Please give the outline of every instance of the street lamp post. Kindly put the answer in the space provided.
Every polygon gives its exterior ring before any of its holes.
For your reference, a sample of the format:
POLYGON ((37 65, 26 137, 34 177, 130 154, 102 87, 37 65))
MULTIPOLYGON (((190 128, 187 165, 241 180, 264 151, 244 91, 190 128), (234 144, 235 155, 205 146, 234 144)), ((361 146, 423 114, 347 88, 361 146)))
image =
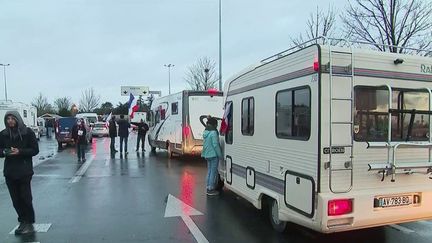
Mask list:
POLYGON ((0 66, 3 66, 4 76, 4 80, 5 94, 5 98, 6 102, 8 100, 7 93, 7 86, 6 71, 6 66, 10 66, 10 64, 0 64, 0 66))
POLYGON ((204 69, 205 74, 205 78, 204 89, 207 90, 209 89, 208 84, 208 79, 209 79, 208 75, 210 70, 207 68, 204 69))
POLYGON ((170 78, 171 74, 170 76, 171 68, 172 67, 176 66, 173 64, 165 64, 164 66, 168 68, 169 85, 169 94, 171 94, 171 83, 170 85, 171 81, 170 82, 171 76, 170 78))
POLYGON ((219 0, 219 91, 222 91, 222 0, 219 0))

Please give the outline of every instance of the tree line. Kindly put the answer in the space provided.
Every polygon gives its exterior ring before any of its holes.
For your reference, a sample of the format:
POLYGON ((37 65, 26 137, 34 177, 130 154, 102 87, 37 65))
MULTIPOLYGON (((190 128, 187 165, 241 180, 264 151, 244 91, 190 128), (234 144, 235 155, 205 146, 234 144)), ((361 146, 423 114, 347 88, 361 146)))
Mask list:
MULTIPOLYGON (((38 116, 49 113, 50 114, 56 114, 65 117, 72 116, 79 112, 82 113, 87 112, 96 113, 99 115, 105 115, 113 112, 113 114, 128 114, 128 102, 124 103, 120 102, 116 105, 108 101, 101 103, 100 95, 96 94, 95 90, 92 88, 83 91, 80 99, 78 105, 77 105, 72 101, 71 97, 59 97, 55 99, 51 104, 46 96, 40 92, 33 100, 31 104, 36 107, 38 112, 38 116)), ((143 102, 141 109, 148 109, 143 102)))

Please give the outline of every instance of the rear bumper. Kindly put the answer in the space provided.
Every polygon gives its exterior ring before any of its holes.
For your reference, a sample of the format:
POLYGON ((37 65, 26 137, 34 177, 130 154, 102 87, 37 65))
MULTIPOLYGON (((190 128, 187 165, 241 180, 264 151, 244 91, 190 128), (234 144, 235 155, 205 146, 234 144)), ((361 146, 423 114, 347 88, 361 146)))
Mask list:
POLYGON ((96 137, 105 136, 109 136, 109 134, 110 133, 106 132, 93 131, 92 134, 92 136, 96 137))
POLYGON ((374 194, 369 191, 361 192, 355 192, 337 195, 330 193, 322 193, 318 195, 318 205, 320 205, 317 214, 321 215, 321 224, 317 225, 317 230, 326 233, 338 232, 387 225, 408 222, 430 219, 432 219, 432 207, 430 206, 432 203, 432 189, 426 190, 420 190, 417 187, 417 190, 400 190, 387 191, 384 193, 374 194), (389 208, 374 208, 374 198, 377 196, 387 196, 409 194, 414 194, 414 193, 422 195, 420 203, 416 205, 404 206, 389 208), (334 199, 349 199, 353 198, 353 212, 349 214, 340 216, 328 216, 328 201, 334 199))

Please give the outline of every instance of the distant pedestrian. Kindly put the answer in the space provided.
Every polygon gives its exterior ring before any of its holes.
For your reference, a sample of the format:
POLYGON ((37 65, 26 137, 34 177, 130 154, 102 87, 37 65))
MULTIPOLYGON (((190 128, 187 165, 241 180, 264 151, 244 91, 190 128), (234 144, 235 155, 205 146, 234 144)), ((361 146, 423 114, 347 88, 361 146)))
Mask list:
POLYGON ((120 138, 120 154, 122 155, 124 150, 125 155, 126 154, 128 154, 128 143, 129 129, 131 126, 129 122, 125 119, 124 120, 124 115, 120 115, 120 119, 118 122, 119 127, 118 132, 118 134, 120 138), (123 147, 124 145, 124 149, 123 151, 123 147))
POLYGON ((223 156, 219 142, 219 134, 217 128, 218 123, 216 119, 212 117, 208 117, 206 127, 203 136, 204 141, 203 144, 202 157, 206 159, 208 164, 207 183, 207 195, 214 196, 212 195, 217 195, 220 193, 215 189, 217 189, 218 177, 218 168, 219 160, 221 160, 223 156))
POLYGON ((45 125, 46 129, 46 134, 47 138, 51 138, 52 129, 53 125, 53 120, 51 119, 46 119, 45 125))
POLYGON ((141 119, 139 123, 133 122, 132 123, 132 124, 137 126, 138 133, 137 137, 137 141, 136 150, 138 153, 140 142, 141 142, 142 151, 144 152, 145 150, 145 138, 147 133, 149 129, 149 126, 141 119))
POLYGON ((112 117, 109 121, 109 135, 111 140, 110 147, 111 153, 113 154, 117 152, 118 152, 115 148, 115 140, 118 135, 117 127, 116 118, 117 117, 113 116, 112 117))
POLYGON ((83 119, 79 119, 77 123, 72 129, 72 136, 75 142, 77 155, 78 159, 78 162, 86 162, 85 154, 87 145, 87 133, 85 124, 83 119))
POLYGON ((31 182, 33 174, 33 166, 32 157, 39 153, 38 143, 35 135, 32 129, 26 127, 19 113, 15 111, 10 111, 5 114, 4 120, 6 128, 0 132, 0 157, 5 157, 4 164, 4 175, 6 179, 6 183, 15 209, 18 215, 19 227, 14 231, 17 235, 34 233, 35 214, 32 202, 31 182))

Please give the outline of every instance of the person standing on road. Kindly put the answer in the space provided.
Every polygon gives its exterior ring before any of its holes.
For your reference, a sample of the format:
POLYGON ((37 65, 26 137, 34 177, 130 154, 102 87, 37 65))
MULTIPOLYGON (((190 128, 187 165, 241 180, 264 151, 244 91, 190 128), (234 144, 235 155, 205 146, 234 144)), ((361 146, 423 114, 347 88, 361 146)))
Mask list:
POLYGON ((81 118, 73 128, 72 131, 72 136, 75 142, 78 159, 78 162, 86 162, 85 154, 86 150, 87 142, 87 133, 83 118, 82 120, 81 118))
POLYGON ((115 140, 118 135, 116 120, 115 116, 112 116, 112 117, 109 122, 109 135, 111 140, 110 149, 112 154, 119 152, 115 149, 115 140))
POLYGON ((140 151, 139 150, 140 141, 142 144, 142 152, 146 151, 145 150, 145 141, 146 133, 148 132, 149 128, 149 126, 141 119, 139 123, 132 122, 132 124, 137 126, 138 133, 137 138, 136 152, 140 151))
POLYGON ((125 154, 128 154, 128 143, 129 129, 131 126, 129 122, 125 119, 124 120, 124 115, 120 115, 120 119, 118 122, 119 127, 118 134, 120 138, 120 153, 122 156, 123 152, 123 144, 124 146, 124 150, 125 154))
POLYGON ((203 144, 202 157, 206 159, 208 164, 207 183, 207 195, 214 196, 212 195, 217 195, 220 193, 216 190, 218 179, 218 168, 219 160, 223 158, 222 154, 221 149, 219 142, 219 134, 217 128, 218 123, 216 119, 209 116, 207 122, 205 130, 203 134, 203 138, 204 140, 203 144))
POLYGON ((5 114, 4 120, 6 128, 0 132, 0 157, 5 157, 4 164, 4 168, 3 172, 6 179, 6 183, 15 209, 18 215, 19 227, 14 231, 17 235, 34 233, 35 214, 32 202, 31 181, 34 173, 33 166, 32 157, 39 153, 39 148, 35 133, 30 128, 26 127, 19 113, 15 111, 10 111, 5 114))

